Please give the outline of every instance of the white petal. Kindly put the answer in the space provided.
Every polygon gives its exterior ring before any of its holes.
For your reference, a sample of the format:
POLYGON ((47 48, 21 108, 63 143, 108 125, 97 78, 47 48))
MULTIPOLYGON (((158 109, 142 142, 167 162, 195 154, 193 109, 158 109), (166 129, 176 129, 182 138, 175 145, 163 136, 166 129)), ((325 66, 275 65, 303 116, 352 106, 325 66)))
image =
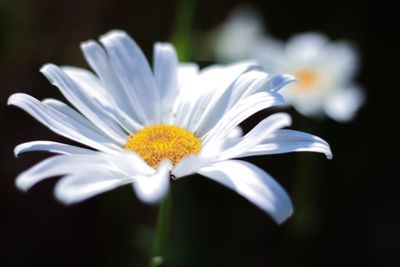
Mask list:
POLYGON ((103 151, 112 153, 123 149, 114 143, 114 141, 95 130, 91 124, 83 118, 77 119, 78 115, 72 117, 68 116, 71 114, 65 114, 55 109, 48 107, 36 99, 26 94, 17 93, 12 95, 8 100, 8 105, 14 105, 24 110, 40 122, 53 131, 58 134, 96 149, 103 151))
POLYGON ((179 87, 180 90, 185 89, 183 88, 190 90, 190 84, 197 79, 197 77, 199 74, 199 67, 197 64, 191 63, 180 63, 178 67, 177 76, 179 87))
POLYGON ((132 176, 136 176, 138 174, 150 176, 157 172, 145 162, 140 156, 135 153, 128 151, 123 151, 123 152, 110 155, 103 155, 110 163, 112 165, 117 169, 122 172, 128 177, 132 176))
POLYGON ((126 177, 133 178, 134 181, 133 186, 139 198, 145 202, 151 203, 159 201, 164 195, 168 189, 169 184, 170 170, 172 169, 172 165, 168 161, 162 162, 156 170, 148 165, 140 156, 132 152, 124 152, 111 155, 103 155, 104 159, 112 166, 126 177))
POLYGON ((278 223, 282 223, 291 215, 293 210, 291 200, 283 188, 269 175, 261 169, 247 162, 234 160, 216 162, 212 165, 201 169, 197 172, 233 190, 244 197, 267 213, 271 215, 274 220, 278 223))
MULTIPOLYGON (((94 131, 98 132, 104 135, 100 129, 86 118, 80 113, 63 102, 56 99, 47 98, 42 100, 42 104, 49 110, 53 110, 56 114, 63 114, 64 116, 69 118, 81 124, 86 126, 94 131)), ((122 142, 119 144, 123 144, 122 142)))
POLYGON ((199 136, 203 136, 206 133, 223 117, 225 113, 235 105, 240 99, 260 91, 267 90, 264 86, 269 78, 267 73, 256 70, 250 70, 236 78, 230 85, 222 90, 214 91, 210 98, 205 106, 198 104, 193 110, 193 114, 200 114, 191 119, 188 128, 196 132, 199 136))
POLYGON ((283 98, 279 94, 264 92, 260 92, 239 101, 231 110, 230 109, 211 131, 209 131, 203 141, 204 145, 209 142, 216 140, 220 140, 225 138, 229 133, 231 131, 243 121, 252 115, 259 111, 267 108, 272 106, 281 105, 284 103, 283 98))
POLYGON ((161 123, 169 123, 171 119, 172 111, 175 100, 179 93, 178 82, 177 78, 178 64, 178 60, 176 52, 174 48, 171 44, 167 43, 156 43, 154 49, 154 74, 158 89, 159 89, 160 101, 160 108, 163 120, 162 119, 161 123))
POLYGON ((104 159, 96 155, 58 155, 44 160, 25 171, 18 176, 16 180, 16 184, 18 188, 24 191, 28 190, 30 188, 35 184, 47 178, 72 173, 79 173, 85 170, 92 170, 98 168, 106 168, 104 159))
POLYGON ((287 85, 292 83, 294 82, 298 82, 298 80, 295 76, 286 74, 282 74, 280 75, 276 75, 272 77, 268 80, 267 86, 268 90, 272 92, 276 92, 278 91, 287 85))
POLYGON ((107 135, 116 141, 119 142, 125 141, 125 133, 118 124, 113 117, 109 114, 107 109, 99 102, 96 99, 88 89, 85 90, 76 83, 63 71, 58 67, 52 64, 48 64, 41 68, 41 72, 48 78, 50 82, 58 88, 69 101, 72 104, 86 117, 103 131, 107 135))
MULTIPOLYGON (((222 142, 221 148, 219 153, 221 153, 229 148, 230 148, 235 145, 240 141, 243 136, 243 131, 240 126, 236 126, 226 137, 224 141, 223 139, 222 142)), ((206 147, 208 147, 207 145, 206 147)))
MULTIPOLYGON (((202 113, 204 113, 196 129, 196 133, 201 136, 209 131, 224 115, 228 111, 237 103, 242 99, 258 92, 270 92, 271 94, 275 94, 282 87, 292 82, 296 81, 296 77, 289 75, 277 75, 271 78, 267 73, 257 70, 251 70, 239 76, 233 83, 232 83, 222 96, 217 99, 214 103, 210 103, 207 110, 202 113)), ((275 96, 281 99, 281 96, 277 95, 275 96)))
POLYGON ((222 116, 224 114, 242 99, 256 93, 265 91, 275 95, 278 99, 282 97, 275 93, 282 87, 297 80, 294 76, 288 75, 277 75, 271 78, 269 75, 264 72, 255 70, 251 70, 242 75, 230 86, 231 90, 226 90, 227 94, 224 94, 214 106, 216 108, 204 112, 205 114, 202 123, 198 127, 199 129, 195 132, 200 136, 201 136, 209 131, 218 121, 222 116))
POLYGON ((289 130, 280 130, 275 132, 269 136, 260 144, 251 149, 250 150, 239 155, 236 157, 244 157, 257 155, 261 155, 278 154, 292 152, 313 152, 324 153, 328 159, 332 159, 332 154, 329 146, 327 142, 316 136, 306 133, 297 131, 289 130))
POLYGON ((238 142, 220 154, 220 159, 227 159, 237 157, 237 156, 250 150, 256 146, 269 136, 274 132, 281 128, 289 126, 291 123, 291 119, 289 115, 284 113, 278 113, 270 116, 266 118, 255 126, 251 131, 241 138, 236 141, 238 142))
POLYGON ((239 126, 235 127, 228 135, 227 138, 232 139, 234 139, 239 138, 243 136, 243 131, 241 127, 239 126))
POLYGON ((168 192, 169 186, 170 175, 170 171, 172 167, 171 163, 168 161, 163 161, 159 166, 156 173, 150 176, 139 175, 135 177, 135 182, 133 183, 133 187, 139 199, 147 203, 152 203, 159 202, 164 196, 168 192))
POLYGON ((120 31, 111 31, 100 38, 101 43, 104 45, 110 57, 111 64, 114 66, 115 72, 127 94, 127 96, 136 111, 141 123, 148 124, 153 124, 159 121, 161 115, 159 106, 160 102, 160 97, 154 77, 149 65, 143 53, 136 43, 124 32, 120 31))
POLYGON ((222 142, 220 143, 216 143, 212 146, 207 146, 203 147, 199 153, 194 155, 190 155, 184 158, 178 163, 175 166, 171 173, 173 174, 176 179, 196 173, 198 169, 210 164, 212 162, 217 161, 222 150, 222 142))
POLYGON ((218 158, 219 152, 222 150, 216 146, 213 146, 214 152, 209 149, 211 147, 205 148, 208 150, 202 150, 199 154, 187 156, 177 163, 171 173, 174 177, 176 179, 196 173, 199 169, 210 164, 210 162, 215 162, 218 158))
POLYGON ((17 157, 22 153, 24 153, 34 151, 46 151, 54 153, 65 154, 79 154, 90 155, 96 153, 96 151, 91 150, 71 145, 56 142, 48 141, 33 141, 29 142, 23 143, 15 147, 14 152, 15 156, 17 157))
POLYGON ((206 158, 201 157, 197 155, 191 155, 182 159, 174 168, 171 174, 175 177, 173 178, 176 179, 196 173, 197 170, 209 164, 210 160, 206 158))
POLYGON ((80 68, 69 66, 62 66, 61 69, 83 90, 87 92, 94 98, 104 106, 108 107, 111 105, 109 100, 107 97, 105 89, 100 80, 91 72, 87 70, 80 68))
POLYGON ((324 109, 327 115, 333 119, 340 122, 344 122, 349 121, 354 117, 356 112, 365 101, 365 95, 363 91, 359 88, 355 86, 342 90, 329 98, 325 104, 324 109))
POLYGON ((205 111, 218 102, 218 100, 235 80, 236 80, 238 76, 254 66, 254 62, 241 62, 243 63, 234 64, 223 67, 216 65, 203 69, 198 76, 192 83, 188 83, 189 88, 183 88, 178 100, 177 101, 177 109, 175 113, 176 117, 175 121, 177 125, 180 125, 186 129, 194 131, 205 111))
POLYGON ((81 48, 87 61, 93 70, 96 72, 105 88, 106 92, 111 103, 113 104, 115 113, 114 115, 118 117, 118 119, 124 123, 124 128, 128 128, 131 133, 134 132, 142 126, 138 123, 139 119, 136 115, 134 108, 131 104, 128 97, 129 92, 125 91, 121 83, 116 75, 109 58, 104 49, 95 41, 89 41, 81 44, 81 48))
POLYGON ((132 183, 133 179, 124 176, 120 173, 106 169, 99 168, 97 169, 87 170, 64 177, 58 182, 55 188, 55 194, 56 198, 65 204, 72 204, 83 201, 104 192, 109 191, 123 185, 132 183))
POLYGON ((124 143, 126 140, 127 136, 125 132, 129 132, 131 133, 143 127, 131 118, 127 117, 126 113, 122 111, 120 106, 116 105, 113 101, 113 97, 110 94, 109 90, 107 90, 98 78, 94 74, 87 70, 68 66, 65 66, 61 68, 65 73, 85 91, 94 97, 93 101, 97 101, 103 109, 105 114, 109 115, 109 120, 112 120, 113 125, 115 120, 121 128, 126 131, 122 132, 118 127, 117 130, 121 136, 124 136, 124 143))

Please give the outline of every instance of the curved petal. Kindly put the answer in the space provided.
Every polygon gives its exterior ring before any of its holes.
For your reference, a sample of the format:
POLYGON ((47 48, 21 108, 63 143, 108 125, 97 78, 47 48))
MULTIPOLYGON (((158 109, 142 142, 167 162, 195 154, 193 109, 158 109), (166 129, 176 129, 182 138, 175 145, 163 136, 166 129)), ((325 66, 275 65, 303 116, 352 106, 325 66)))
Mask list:
POLYGON ((102 151, 111 153, 122 150, 122 148, 115 144, 114 140, 104 135, 93 128, 92 124, 80 115, 74 114, 77 116, 68 116, 71 114, 66 114, 55 109, 51 108, 34 98, 28 95, 20 93, 11 95, 7 104, 16 106, 22 109, 28 113, 51 130, 60 135, 102 151))
POLYGON ((245 152, 235 157, 243 157, 259 155, 279 154, 283 153, 296 152, 315 152, 322 153, 326 155, 328 159, 332 159, 332 153, 329 146, 327 142, 316 136, 306 133, 298 131, 290 130, 278 130, 269 136, 260 144, 245 152))
POLYGON ((76 110, 71 107, 63 102, 56 99, 48 98, 41 100, 41 104, 47 108, 48 109, 63 114, 68 117, 75 121, 85 125, 93 130, 101 133, 101 132, 98 127, 89 121, 89 120, 76 110))
POLYGON ((15 157, 18 157, 22 153, 34 151, 46 151, 54 153, 63 154, 68 154, 91 155, 97 152, 92 150, 91 150, 71 145, 56 142, 48 141, 33 141, 29 142, 25 142, 15 147, 14 152, 15 157))
POLYGON ((198 155, 191 155, 182 159, 174 168, 172 172, 173 178, 173 179, 177 179, 196 173, 196 171, 205 166, 209 164, 212 161, 208 158, 202 157, 198 155))
POLYGON ((134 177, 135 181, 133 183, 133 188, 137 195, 140 200, 147 203, 154 203, 160 201, 165 195, 168 191, 169 187, 170 173, 172 166, 169 161, 164 161, 157 167, 157 172, 150 176, 146 176, 140 175, 134 177))
POLYGON ((106 51, 96 42, 91 40, 81 44, 81 48, 84 54, 86 60, 99 77, 104 87, 108 97, 114 108, 115 115, 123 124, 124 128, 127 128, 131 133, 142 127, 139 123, 139 119, 136 115, 134 108, 131 104, 128 97, 129 92, 126 92, 121 83, 116 75, 106 51))
MULTIPOLYGON (((60 101, 55 99, 48 98, 42 100, 42 103, 46 105, 46 106, 56 110, 70 117, 77 121, 79 121, 96 131, 98 132, 102 132, 100 128, 92 123, 88 121, 88 119, 83 116, 78 112, 77 111, 66 104, 60 101)), ((119 121, 117 122, 121 124, 120 125, 125 131, 123 134, 123 138, 117 142, 121 145, 121 146, 125 144, 127 139, 128 139, 128 132, 132 133, 130 130, 131 127, 126 127, 127 125, 126 123, 119 121)), ((138 129, 142 127, 135 124, 134 125, 135 129, 138 129)), ((108 109, 109 108, 105 107, 105 112, 107 108, 108 109)), ((136 130, 132 131, 136 133, 136 130)))
POLYGON ((247 199, 267 213, 271 215, 274 220, 278 223, 282 223, 292 214, 293 210, 291 200, 285 191, 274 179, 261 169, 247 162, 235 160, 231 160, 227 161, 221 161, 201 169, 197 172, 231 189, 247 199))
MULTIPOLYGON (((110 116, 107 109, 93 96, 93 92, 83 89, 68 76, 63 70, 56 66, 51 64, 47 64, 41 68, 41 72, 48 78, 51 83, 57 87, 68 100, 73 105, 87 118, 107 135, 118 142, 125 139, 126 134, 112 116, 110 116)), ((95 92, 97 96, 101 93, 95 92)))
POLYGON ((228 148, 220 154, 220 159, 226 159, 233 158, 252 149, 260 143, 274 132, 281 128, 289 126, 291 123, 291 119, 289 115, 284 113, 278 113, 270 116, 265 119, 258 124, 249 132, 241 138, 237 139, 236 143, 229 148, 228 148))
POLYGON ((234 139, 239 138, 243 136, 243 131, 241 127, 240 126, 236 126, 228 135, 227 138, 232 139, 234 139))
POLYGON ((101 83, 100 79, 91 72, 87 70, 80 68, 69 66, 61 66, 61 70, 67 75, 83 90, 87 92, 94 98, 103 106, 108 107, 111 105, 109 99, 106 94, 105 88, 101 83))
POLYGON ((93 169, 69 175, 61 179, 57 184, 54 191, 56 198, 65 204, 72 204, 83 201, 104 192, 109 191, 123 185, 128 184, 133 182, 133 178, 129 178, 124 176, 120 173, 107 169, 99 168, 101 169, 93 169))
POLYGON ((195 128, 198 135, 201 136, 209 131, 224 114, 243 98, 250 96, 256 93, 265 91, 274 94, 280 90, 283 87, 293 82, 297 81, 296 77, 289 75, 277 75, 270 77, 267 73, 257 70, 250 70, 239 76, 229 87, 219 99, 214 103, 210 104, 209 108, 203 112, 204 114, 195 128))
POLYGON ((276 75, 270 78, 267 83, 267 86, 266 86, 270 92, 276 92, 278 91, 287 85, 293 83, 293 82, 297 82, 299 81, 295 76, 287 74, 283 74, 279 75, 276 75))
POLYGON ((125 176, 133 179, 133 187, 138 196, 138 198, 145 202, 152 203, 160 200, 168 190, 169 184, 170 171, 172 167, 171 163, 167 161, 160 163, 159 166, 156 170, 148 165, 141 157, 134 153, 129 151, 112 155, 104 155, 104 157, 109 163, 113 167, 125 176))
POLYGON ((128 177, 135 176, 139 174, 149 176, 154 175, 156 171, 143 160, 140 156, 133 152, 127 151, 122 152, 111 155, 104 155, 104 157, 111 163, 109 164, 113 166, 128 177))
POLYGON ((237 77, 226 89, 213 92, 213 96, 203 111, 201 104, 193 109, 193 114, 199 113, 200 115, 193 118, 188 125, 188 128, 196 132, 200 137, 206 133, 223 117, 225 113, 241 99, 258 92, 265 90, 264 85, 269 78, 267 73, 256 70, 250 70, 237 77))
POLYGON ((243 121, 252 115, 259 111, 267 108, 273 106, 285 104, 281 95, 275 93, 263 92, 259 92, 243 99, 228 111, 216 125, 216 126, 207 133, 203 140, 204 147, 208 142, 215 140, 220 140, 226 137, 229 133, 231 131, 243 121))
POLYGON ((180 125, 186 129, 193 131, 195 126, 197 125, 200 119, 204 115, 204 111, 208 109, 216 103, 217 101, 237 78, 242 73, 255 66, 254 62, 243 62, 222 67, 217 65, 212 66, 204 69, 200 72, 195 81, 186 84, 191 88, 183 88, 181 93, 177 102, 175 114, 176 115, 175 124, 180 125))
POLYGON ((171 44, 167 43, 156 43, 154 47, 154 74, 158 89, 159 89, 160 101, 160 108, 162 117, 160 123, 170 123, 171 119, 172 111, 175 100, 179 93, 178 82, 177 78, 178 64, 178 60, 176 52, 174 48, 171 44))
POLYGON ((21 190, 26 191, 32 187, 35 184, 47 178, 61 175, 84 172, 85 170, 92 171, 92 170, 106 168, 104 159, 98 155, 59 155, 51 157, 40 162, 29 169, 25 171, 18 176, 16 180, 16 186, 21 190))
MULTIPOLYGON (((115 105, 112 95, 110 97, 110 92, 104 86, 99 79, 94 74, 87 70, 68 66, 63 66, 62 69, 66 74, 84 90, 94 97, 93 101, 97 101, 99 106, 103 107, 104 113, 107 113, 112 121, 116 121, 121 128, 126 132, 132 133, 137 131, 139 129, 143 127, 121 110, 121 106, 115 105)), ((121 135, 125 134, 122 131, 121 135)), ((126 137, 124 141, 125 143, 126 137)))
POLYGON ((158 92, 157 86, 148 62, 143 53, 136 43, 124 32, 114 30, 100 37, 100 40, 106 49, 110 58, 111 63, 115 70, 115 72, 127 94, 128 99, 137 112, 140 122, 146 125, 157 123, 161 117, 159 106, 160 100, 160 96, 158 92))
POLYGON ((217 161, 222 150, 222 142, 216 143, 212 146, 206 146, 201 149, 200 153, 188 156, 184 158, 174 166, 174 168, 171 172, 175 179, 176 179, 196 173, 197 170, 203 167, 208 165, 212 162, 217 161))

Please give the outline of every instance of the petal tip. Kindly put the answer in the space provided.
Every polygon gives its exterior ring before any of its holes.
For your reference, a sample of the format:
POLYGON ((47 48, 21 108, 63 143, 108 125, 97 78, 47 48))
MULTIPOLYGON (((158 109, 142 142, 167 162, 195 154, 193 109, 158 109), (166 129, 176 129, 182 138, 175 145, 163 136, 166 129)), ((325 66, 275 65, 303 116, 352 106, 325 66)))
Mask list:
POLYGON ((80 201, 76 201, 76 199, 70 196, 67 191, 63 190, 62 181, 64 180, 60 180, 56 185, 54 189, 54 196, 60 204, 64 205, 65 206, 69 206, 78 202, 80 201))
POLYGON ((26 192, 30 189, 32 185, 31 185, 26 181, 25 181, 24 177, 20 177, 22 176, 16 178, 18 179, 15 180, 15 184, 18 189, 24 192, 26 192))
POLYGON ((294 213, 292 208, 286 215, 278 218, 273 218, 277 224, 281 225, 285 223, 293 214, 294 213))
POLYGON ((102 42, 106 42, 106 44, 109 40, 117 38, 130 38, 128 34, 124 31, 122 30, 114 29, 100 36, 99 39, 102 42))
POLYGON ((52 63, 48 63, 44 65, 40 68, 40 70, 39 71, 46 76, 53 71, 59 68, 54 64, 52 63))
POLYGON ((93 40, 86 40, 88 41, 81 42, 80 45, 81 49, 84 50, 89 47, 94 46, 92 45, 96 45, 96 42, 93 40))
POLYGON ((18 158, 20 154, 20 150, 18 146, 16 147, 15 147, 13 151, 15 158, 18 158))
POLYGON ((16 98, 17 98, 20 93, 16 93, 14 94, 13 94, 8 98, 7 103, 8 106, 13 105, 14 105, 15 99, 16 98))

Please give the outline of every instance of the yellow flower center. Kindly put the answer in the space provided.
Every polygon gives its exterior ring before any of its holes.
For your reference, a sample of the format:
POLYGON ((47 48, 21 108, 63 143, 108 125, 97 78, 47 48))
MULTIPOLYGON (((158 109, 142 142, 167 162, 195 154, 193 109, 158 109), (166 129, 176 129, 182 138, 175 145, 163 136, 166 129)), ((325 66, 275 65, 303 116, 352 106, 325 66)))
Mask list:
POLYGON ((317 74, 314 71, 310 70, 297 70, 299 71, 295 71, 294 74, 300 81, 299 85, 297 87, 301 89, 305 89, 310 86, 315 82, 317 78, 317 74))
POLYGON ((152 126, 148 126, 134 134, 129 136, 128 142, 124 145, 125 149, 135 152, 141 156, 151 167, 156 168, 160 162, 166 159, 170 160, 175 165, 186 156, 198 153, 201 148, 201 142, 195 135, 195 134, 177 126, 171 125, 154 125, 152 126))

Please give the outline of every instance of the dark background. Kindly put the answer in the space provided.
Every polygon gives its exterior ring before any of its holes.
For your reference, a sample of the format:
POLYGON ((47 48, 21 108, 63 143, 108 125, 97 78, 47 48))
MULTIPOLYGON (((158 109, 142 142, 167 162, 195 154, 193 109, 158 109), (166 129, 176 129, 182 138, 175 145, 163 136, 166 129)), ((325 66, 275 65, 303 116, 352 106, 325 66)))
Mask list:
MULTIPOLYGON (((266 170, 280 182, 294 198, 295 215, 280 227, 257 208, 227 189, 199 176, 179 180, 173 184, 174 216, 170 242, 168 247, 170 266, 387 266, 400 266, 399 236, 400 216, 399 212, 398 165, 399 133, 397 129, 400 85, 400 18, 397 8, 389 5, 390 1, 281 1, 247 1, 254 4, 264 16, 269 31, 277 37, 285 39, 298 32, 314 30, 323 31, 333 39, 351 39, 358 47, 363 60, 357 80, 366 88, 367 102, 353 122, 342 125, 329 120, 317 122, 302 118, 291 110, 294 120, 294 128, 315 133, 327 140, 333 149, 334 159, 329 161, 319 154, 293 154, 257 157, 248 159, 266 170), (296 167, 306 162, 312 166, 317 178, 304 184, 296 182, 296 167), (300 216, 311 210, 314 216, 310 223, 300 221, 300 216), (299 186, 303 186, 304 195, 295 196, 299 186)), ((14 185, 16 175, 48 155, 44 153, 30 153, 15 159, 12 150, 19 143, 32 140, 48 140, 65 141, 16 108, 5 106, 8 96, 16 92, 25 92, 40 99, 48 97, 63 98, 38 71, 44 63, 51 62, 61 65, 87 66, 79 50, 79 42, 95 38, 113 28, 125 29, 139 44, 150 58, 153 42, 167 40, 173 31, 176 18, 176 3, 172 1, 68 1, 40 0, 22 1, 0 0, 0 109, 1 141, 0 218, 0 266, 145 266, 157 209, 139 202, 128 185, 71 207, 64 207, 54 199, 52 192, 56 179, 50 179, 37 185, 27 193, 19 192, 14 185)), ((193 27, 196 31, 209 30, 221 23, 230 11, 240 1, 198 1, 193 27)), ((244 125, 245 130, 267 113, 261 113, 244 125)))

